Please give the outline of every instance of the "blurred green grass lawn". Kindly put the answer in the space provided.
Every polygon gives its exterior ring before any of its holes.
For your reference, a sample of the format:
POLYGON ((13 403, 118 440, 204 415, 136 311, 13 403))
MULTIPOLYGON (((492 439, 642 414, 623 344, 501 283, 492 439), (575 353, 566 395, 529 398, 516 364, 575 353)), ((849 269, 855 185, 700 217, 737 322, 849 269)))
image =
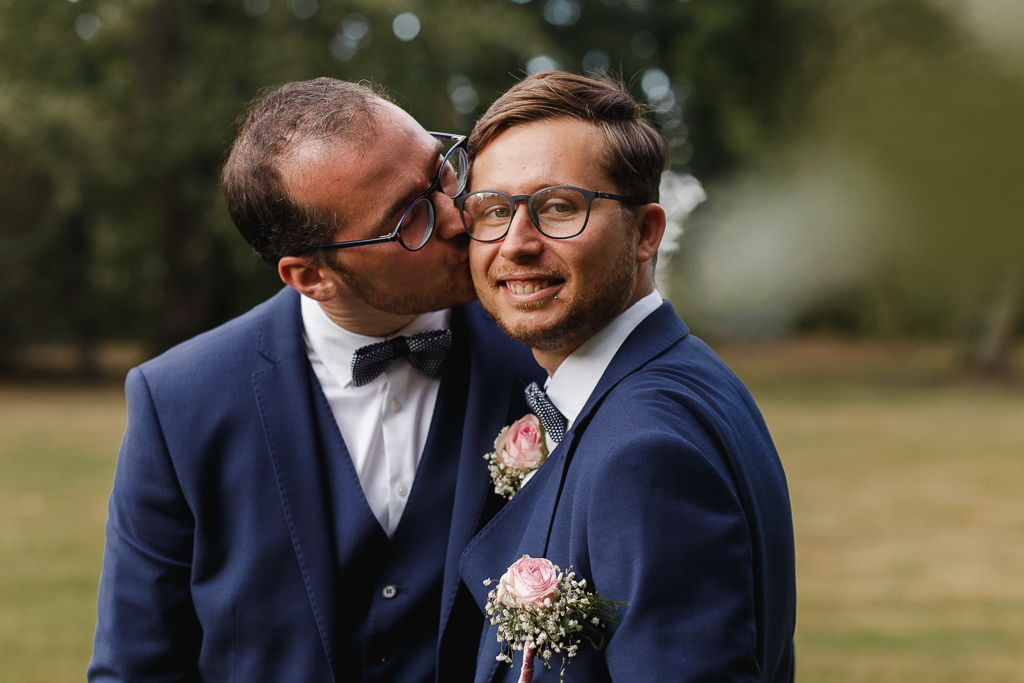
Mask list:
MULTIPOLYGON (((789 477, 796 527, 798 570, 797 679, 800 683, 870 681, 1024 681, 1024 406, 1024 389, 974 384, 954 377, 955 350, 948 346, 856 344, 818 341, 720 349, 723 356, 751 388, 776 441, 789 477)), ((107 496, 125 416, 120 388, 0 386, 0 682, 17 683, 82 680, 90 652, 107 496)))

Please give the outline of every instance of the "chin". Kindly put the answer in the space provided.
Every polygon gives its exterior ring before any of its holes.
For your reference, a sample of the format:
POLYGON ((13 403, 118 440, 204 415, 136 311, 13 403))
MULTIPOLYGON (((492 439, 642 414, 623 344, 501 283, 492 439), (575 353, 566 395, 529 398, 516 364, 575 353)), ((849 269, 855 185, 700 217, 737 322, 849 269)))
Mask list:
POLYGON ((432 293, 418 293, 399 300, 393 300, 393 310, 387 311, 391 313, 412 314, 421 314, 453 307, 470 303, 477 299, 477 294, 470 282, 463 286, 451 287, 443 291, 436 291, 432 293))
POLYGON ((533 349, 543 351, 556 351, 576 344, 586 339, 578 339, 580 333, 571 327, 566 325, 564 320, 557 320, 544 324, 539 321, 505 320, 496 317, 496 322, 505 334, 517 341, 533 349))
POLYGON ((481 300, 485 308, 507 335, 532 349, 547 352, 574 349, 597 333, 625 309, 632 291, 627 278, 620 277, 584 296, 567 292, 557 301, 558 311, 551 308, 555 302, 547 301, 528 302, 514 305, 497 297, 481 300))
POLYGON ((477 300, 477 294, 471 287, 468 291, 464 291, 454 295, 433 310, 438 310, 446 308, 451 308, 457 306, 465 305, 477 300))
POLYGON ((471 279, 467 276, 464 281, 459 283, 451 289, 447 298, 447 302, 439 308, 448 308, 467 304, 477 300, 477 293, 474 287, 471 279))
POLYGON ((549 346, 548 340, 553 337, 552 332, 560 327, 562 322, 560 318, 555 319, 532 306, 533 310, 529 310, 530 306, 509 306, 506 301, 502 306, 493 299, 481 299, 481 304, 505 334, 511 338, 529 347, 543 350, 549 346))

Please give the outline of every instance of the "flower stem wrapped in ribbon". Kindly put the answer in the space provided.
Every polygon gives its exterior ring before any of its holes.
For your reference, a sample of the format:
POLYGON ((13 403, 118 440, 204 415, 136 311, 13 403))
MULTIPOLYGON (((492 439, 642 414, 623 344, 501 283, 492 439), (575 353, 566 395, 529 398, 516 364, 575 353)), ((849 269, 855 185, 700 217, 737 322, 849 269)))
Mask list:
POLYGON ((528 475, 540 467, 548 456, 548 452, 543 428, 538 418, 532 414, 528 414, 500 432, 494 442, 494 451, 485 455, 496 493, 510 499, 519 491, 528 475))
MULTIPOLYGON (((606 645, 605 622, 616 623, 616 608, 628 603, 610 601, 586 590, 587 580, 577 580, 574 572, 563 573, 558 566, 543 558, 525 556, 511 565, 488 595, 486 612, 492 626, 497 626, 497 640, 506 644, 496 659, 512 665, 514 651, 521 650, 525 654, 519 683, 532 682, 533 660, 535 654, 546 668, 550 668, 550 659, 555 654, 561 655, 560 680, 569 660, 577 654, 581 642, 585 640, 597 650, 606 645)), ((484 584, 489 585, 493 582, 489 578, 484 584)))

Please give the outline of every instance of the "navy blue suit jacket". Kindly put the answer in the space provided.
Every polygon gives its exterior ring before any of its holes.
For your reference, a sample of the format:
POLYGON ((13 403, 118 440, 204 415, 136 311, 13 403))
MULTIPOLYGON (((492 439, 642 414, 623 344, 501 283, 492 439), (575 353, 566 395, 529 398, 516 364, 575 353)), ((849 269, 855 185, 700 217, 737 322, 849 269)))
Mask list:
MULTIPOLYGON (((241 317, 196 338, 131 371, 127 379, 128 424, 119 454, 109 511, 94 653, 89 670, 90 681, 235 681, 272 683, 359 680, 363 663, 352 656, 348 641, 358 640, 356 607, 366 599, 352 590, 375 563, 364 555, 371 539, 384 533, 374 521, 340 437, 338 458, 323 454, 317 415, 328 409, 304 351, 298 294, 289 288, 241 317), (343 493, 333 500, 324 484, 326 468, 334 468, 343 493)), ((449 468, 458 475, 450 526, 430 531, 446 536, 436 545, 447 548, 440 612, 439 636, 449 641, 477 640, 480 627, 479 611, 460 585, 456 560, 480 526, 490 483, 482 457, 512 412, 526 409, 520 398, 524 384, 540 373, 527 349, 507 339, 476 304, 452 310, 456 351, 447 361, 425 452, 459 460, 449 468), (446 425, 437 424, 446 405, 460 411, 446 425), (454 396, 452 386, 468 386, 468 395, 454 396), (458 610, 460 590, 471 612, 458 610)), ((421 471, 410 493, 409 506, 432 493, 420 483, 421 471)), ((467 666, 456 660, 460 675, 439 673, 443 681, 460 678, 467 666)), ((435 580, 410 573, 406 581, 435 580)), ((429 655, 424 670, 431 671, 435 657, 429 655)), ((465 659, 465 649, 447 648, 465 659)))
MULTIPOLYGON (((640 324, 620 348, 574 424, 537 473, 468 546, 461 560, 460 572, 482 608, 488 591, 482 580, 499 578, 509 565, 524 554, 547 558, 564 569, 570 566, 602 597, 630 604, 619 609, 620 624, 608 626, 609 644, 601 653, 584 644, 566 669, 566 681, 715 681, 772 682, 792 680, 795 613, 795 581, 792 521, 784 472, 760 413, 740 381, 708 347, 692 336, 667 302, 640 324)), ((476 682, 517 681, 521 655, 517 654, 515 670, 495 662, 499 648, 493 626, 481 637, 476 682)), ((538 664, 535 681, 558 681, 558 654, 550 672, 538 664)))

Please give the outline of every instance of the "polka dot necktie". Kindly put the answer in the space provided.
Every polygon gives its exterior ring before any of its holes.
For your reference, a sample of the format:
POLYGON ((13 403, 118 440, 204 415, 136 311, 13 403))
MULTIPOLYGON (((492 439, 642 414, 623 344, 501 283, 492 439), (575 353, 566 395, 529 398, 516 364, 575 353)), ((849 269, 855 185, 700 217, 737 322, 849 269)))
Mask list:
POLYGON ((533 412, 539 419, 546 432, 555 443, 559 442, 564 435, 567 424, 567 420, 552 403, 546 393, 539 387, 537 383, 533 382, 525 390, 527 402, 533 412))
POLYGON ((363 347, 355 352, 352 363, 352 377, 353 385, 358 387, 370 383, 386 370, 393 361, 398 358, 407 357, 411 366, 430 377, 439 377, 443 363, 452 345, 452 335, 449 329, 424 332, 407 337, 397 336, 388 340, 363 347))

